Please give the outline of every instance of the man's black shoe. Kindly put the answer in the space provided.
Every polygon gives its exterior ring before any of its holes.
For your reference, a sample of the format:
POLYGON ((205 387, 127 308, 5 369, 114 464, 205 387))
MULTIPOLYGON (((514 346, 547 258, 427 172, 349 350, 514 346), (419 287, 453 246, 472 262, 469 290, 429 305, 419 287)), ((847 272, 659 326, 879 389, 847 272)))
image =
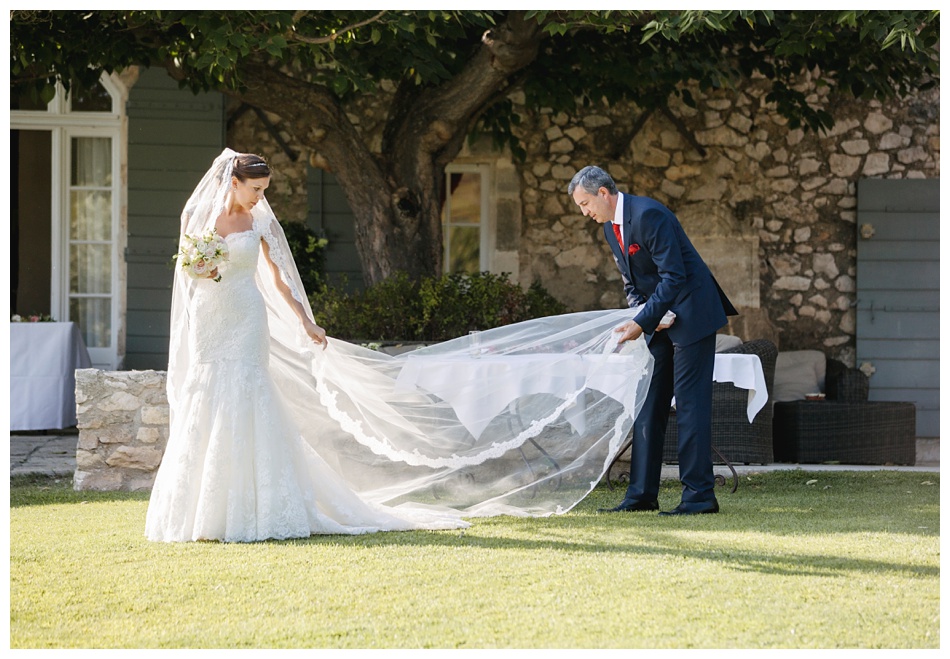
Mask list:
POLYGON ((659 506, 657 501, 648 501, 626 500, 615 507, 611 508, 604 508, 598 509, 599 513, 618 512, 656 511, 657 511, 659 506))
POLYGON ((710 501, 700 502, 681 502, 674 510, 660 512, 659 515, 664 516, 683 515, 704 514, 719 513, 719 508, 718 501, 714 499, 710 501))

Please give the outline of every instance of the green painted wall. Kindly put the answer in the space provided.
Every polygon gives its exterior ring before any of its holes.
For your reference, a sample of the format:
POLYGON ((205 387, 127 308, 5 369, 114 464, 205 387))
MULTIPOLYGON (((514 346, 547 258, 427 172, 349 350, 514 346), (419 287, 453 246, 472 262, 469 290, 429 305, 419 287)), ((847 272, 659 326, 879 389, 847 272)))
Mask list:
POLYGON ((363 289, 364 283, 360 261, 355 242, 355 223, 353 213, 349 206, 342 189, 333 175, 316 168, 308 167, 307 176, 308 211, 307 223, 310 228, 328 239, 326 270, 332 282, 339 287, 346 281, 346 289, 353 291, 363 289))
POLYGON ((224 97, 216 93, 196 95, 180 88, 162 69, 144 70, 131 90, 128 103, 128 167, 127 330, 125 369, 166 369, 173 271, 171 258, 177 249, 181 209, 200 178, 225 146, 224 97))

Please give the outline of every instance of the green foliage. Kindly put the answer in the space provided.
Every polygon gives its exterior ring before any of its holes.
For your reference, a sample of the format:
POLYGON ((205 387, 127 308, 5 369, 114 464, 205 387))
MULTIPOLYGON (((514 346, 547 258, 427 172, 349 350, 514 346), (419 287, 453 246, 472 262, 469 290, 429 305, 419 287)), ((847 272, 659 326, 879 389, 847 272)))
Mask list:
MULTIPOLYGON (((938 78, 939 10, 869 11, 678 10, 649 12, 631 11, 526 11, 522 17, 538 23, 542 37, 536 60, 506 84, 522 84, 529 106, 569 110, 601 100, 634 99, 644 110, 661 107, 689 81, 697 81, 703 90, 730 86, 740 77, 760 72, 776 84, 768 98, 793 124, 815 129, 830 126, 831 117, 809 106, 804 95, 794 90, 795 80, 803 71, 816 71, 822 82, 867 99, 901 95, 916 86, 933 84, 938 78)), ((375 93, 380 78, 418 89, 435 88, 459 73, 481 49, 481 34, 517 12, 501 11, 109 11, 12 11, 11 16, 11 84, 17 92, 51 99, 55 80, 93 85, 99 74, 134 64, 174 65, 182 85, 197 89, 241 90, 247 65, 285 66, 304 72, 299 79, 321 86, 340 99, 375 93)), ((482 127, 499 142, 517 145, 512 137, 513 111, 501 95, 481 110, 482 127)))
POLYGON ((526 291, 508 280, 507 275, 484 272, 473 275, 450 274, 413 280, 403 272, 356 293, 347 293, 339 289, 327 288, 310 296, 316 322, 327 329, 331 335, 348 341, 443 341, 461 336, 472 330, 483 330, 527 320, 567 312, 566 307, 554 298, 537 282, 526 291))
POLYGON ((328 243, 327 239, 320 236, 305 224, 300 222, 280 222, 302 282, 305 291, 309 293, 321 291, 325 288, 326 260, 325 249, 328 243))
POLYGON ((417 284, 403 272, 357 292, 347 293, 342 289, 327 287, 323 291, 309 295, 316 322, 327 330, 331 335, 348 341, 373 340, 416 340, 415 320, 417 316, 417 284))
MULTIPOLYGON (((818 83, 863 98, 885 99, 932 86, 939 78, 938 40, 939 11, 723 11, 691 10, 648 12, 537 12, 538 20, 573 25, 570 31, 551 30, 523 83, 530 104, 574 112, 577 105, 589 106, 603 99, 611 103, 632 98, 643 111, 663 108, 675 94, 692 104, 684 85, 694 81, 703 92, 734 87, 739 80, 760 74, 773 82, 767 98, 792 126, 815 130, 831 128, 833 116, 809 104, 806 95, 796 89, 802 72, 809 71, 818 83), (611 22, 619 27, 611 33, 604 24, 611 22)), ((488 124, 497 131, 499 122, 488 124)))
POLYGON ((406 80, 417 86, 437 84, 451 77, 467 61, 473 47, 472 36, 494 25, 492 13, 473 11, 298 11, 276 10, 236 11, 105 11, 15 11, 11 17, 12 83, 22 91, 52 95, 55 79, 80 80, 86 87, 94 84, 102 70, 109 71, 135 64, 171 66, 177 69, 181 85, 195 90, 239 90, 245 85, 244 68, 250 63, 264 63, 271 66, 290 65, 306 72, 307 81, 324 86, 342 99, 355 93, 375 93, 379 79, 406 80))

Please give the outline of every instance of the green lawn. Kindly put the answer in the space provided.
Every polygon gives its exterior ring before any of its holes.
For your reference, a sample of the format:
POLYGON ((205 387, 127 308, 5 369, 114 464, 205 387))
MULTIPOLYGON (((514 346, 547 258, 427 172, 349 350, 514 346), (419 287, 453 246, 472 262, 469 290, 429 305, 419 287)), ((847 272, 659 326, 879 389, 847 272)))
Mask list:
MULTIPOLYGON (((385 533, 359 537, 325 536, 304 540, 238 545, 216 543, 154 544, 143 538, 147 494, 72 492, 70 481, 10 481, 10 636, 12 648, 312 647, 317 648, 679 648, 939 648, 939 474, 896 472, 841 472, 816 474, 794 471, 742 477, 738 492, 719 491, 722 514, 667 519, 651 513, 597 514, 596 508, 617 503, 623 490, 598 489, 570 514, 546 519, 498 518, 479 520, 463 531, 385 533)), ((660 507, 671 508, 678 500, 678 484, 665 483, 660 507)))

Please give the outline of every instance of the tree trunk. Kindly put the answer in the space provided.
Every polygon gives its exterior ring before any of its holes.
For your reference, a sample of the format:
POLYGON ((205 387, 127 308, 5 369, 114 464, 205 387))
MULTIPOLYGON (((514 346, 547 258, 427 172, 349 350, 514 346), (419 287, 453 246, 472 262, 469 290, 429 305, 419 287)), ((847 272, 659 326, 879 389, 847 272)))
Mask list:
POLYGON ((437 88, 400 90, 390 111, 383 137, 382 156, 375 156, 347 118, 336 98, 324 88, 274 70, 271 66, 249 66, 245 72, 247 88, 234 94, 248 103, 275 113, 287 120, 298 143, 317 155, 323 167, 335 175, 355 216, 356 243, 366 284, 374 284, 402 270, 412 278, 440 274, 443 266, 441 220, 445 167, 455 158, 478 116, 505 86, 509 77, 535 59, 542 34, 535 21, 525 21, 521 12, 512 12, 506 21, 483 38, 484 45, 457 76, 437 88))

